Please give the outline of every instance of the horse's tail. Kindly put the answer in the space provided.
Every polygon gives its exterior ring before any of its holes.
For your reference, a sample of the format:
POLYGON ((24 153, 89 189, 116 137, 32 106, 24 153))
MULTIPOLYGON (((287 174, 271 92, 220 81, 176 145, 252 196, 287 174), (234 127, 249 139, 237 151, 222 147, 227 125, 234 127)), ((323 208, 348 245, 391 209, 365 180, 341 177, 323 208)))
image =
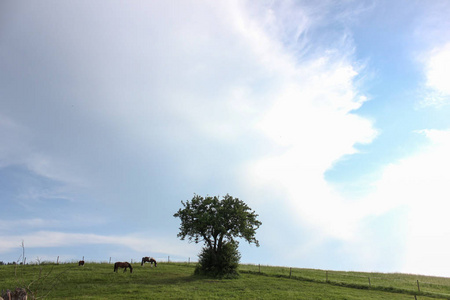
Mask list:
POLYGON ((118 268, 117 267, 117 263, 115 263, 114 266, 114 272, 116 272, 118 268))
POLYGON ((141 266, 143 266, 144 262, 144 257, 143 257, 141 262, 141 266))
POLYGON ((132 273, 133 269, 131 264, 129 262, 128 265, 130 269, 130 273, 132 273))

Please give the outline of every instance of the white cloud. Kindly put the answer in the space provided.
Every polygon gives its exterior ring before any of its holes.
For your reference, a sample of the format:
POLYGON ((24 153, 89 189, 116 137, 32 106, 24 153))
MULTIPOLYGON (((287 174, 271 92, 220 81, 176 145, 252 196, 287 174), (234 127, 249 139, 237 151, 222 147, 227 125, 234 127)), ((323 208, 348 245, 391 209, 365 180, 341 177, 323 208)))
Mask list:
POLYGON ((374 183, 376 192, 367 199, 367 212, 376 215, 382 215, 399 208, 405 213, 396 220, 400 226, 392 228, 392 232, 398 231, 399 237, 405 242, 404 249, 398 249, 405 252, 401 258, 400 271, 412 273, 443 275, 448 276, 450 267, 447 257, 450 250, 450 220, 448 216, 450 205, 448 201, 450 194, 449 184, 450 180, 450 130, 422 130, 431 143, 419 152, 387 166, 382 173, 380 180, 374 183))
POLYGON ((345 155, 356 153, 355 144, 371 142, 377 133, 371 121, 358 116, 352 112, 360 107, 365 98, 359 95, 352 82, 357 73, 349 62, 341 61, 333 61, 325 57, 309 64, 298 66, 297 76, 289 78, 287 83, 273 99, 273 105, 264 115, 257 127, 280 146, 278 153, 268 156, 253 163, 249 176, 256 186, 271 186, 286 193, 288 204, 298 219, 318 230, 322 235, 347 239, 354 235, 357 221, 361 218, 354 205, 346 202, 324 179, 324 174, 334 163, 345 155))
POLYGON ((171 255, 183 257, 194 257, 198 251, 198 245, 181 242, 177 240, 158 237, 150 238, 146 235, 131 234, 129 235, 106 235, 92 234, 70 233, 51 231, 38 231, 33 233, 17 236, 10 235, 6 236, 0 236, 1 240, 4 241, 0 246, 0 253, 7 253, 19 248, 23 240, 26 253, 34 252, 33 248, 67 247, 89 245, 113 245, 125 247, 136 253, 165 253, 171 255))
POLYGON ((423 105, 434 105, 439 106, 450 102, 450 86, 449 82, 450 74, 450 43, 448 43, 443 46, 434 49, 426 55, 426 59, 423 59, 425 64, 426 85, 430 92, 427 95, 423 101, 423 105))
MULTIPOLYGON (((426 271, 422 262, 414 262, 426 249, 417 244, 421 239, 447 252, 445 211, 446 205, 440 202, 449 194, 442 188, 448 182, 447 133, 439 131, 423 131, 435 143, 426 151, 386 167, 379 182, 374 184, 375 193, 364 199, 347 200, 324 179, 324 173, 343 157, 357 152, 356 144, 372 142, 378 133, 372 121, 358 115, 357 111, 366 100, 354 83, 360 69, 352 59, 353 45, 344 23, 363 10, 364 3, 357 9, 330 1, 301 8, 304 3, 283 1, 270 8, 259 4, 225 1, 198 6, 182 1, 175 7, 170 2, 136 4, 102 7, 80 2, 70 6, 51 3, 52 9, 35 9, 25 4, 21 15, 11 19, 10 48, 5 47, 11 72, 6 71, 5 97, 2 107, 12 115, 0 116, 0 167, 17 164, 24 165, 35 174, 71 185, 58 189, 19 191, 23 198, 53 198, 76 199, 75 189, 87 187, 86 200, 107 199, 113 209, 131 208, 132 213, 145 215, 157 206, 159 215, 146 221, 165 231, 164 215, 171 215, 173 193, 183 185, 200 193, 213 188, 228 189, 232 184, 215 181, 210 174, 225 173, 248 191, 249 201, 255 203, 259 191, 271 190, 288 215, 276 217, 293 220, 292 227, 314 232, 298 248, 298 253, 311 253, 323 246, 324 237, 348 243, 347 252, 352 254, 352 244, 365 253, 353 253, 362 260, 379 260, 365 225, 368 218, 382 216, 400 207, 406 207, 409 213, 408 254, 405 260, 405 269, 416 266, 426 271), (78 22, 82 10, 83 20, 78 22)), ((135 235, 115 236, 40 231, 22 236, 1 236, 0 249, 3 253, 19 246, 21 239, 30 247, 55 247, 108 244, 124 246, 134 251, 151 251, 186 256, 186 252, 195 253, 185 241, 182 247, 170 240, 135 235)), ((435 92, 428 98, 430 102, 444 102, 450 95, 448 79, 450 44, 432 51, 427 61, 427 87, 435 92)), ((21 224, 17 222, 8 223, 26 230, 34 225, 46 230, 57 224, 37 218, 21 224)), ((281 229, 274 226, 271 231, 275 236, 281 229)), ((276 242, 269 246, 280 250, 276 242)), ((108 224, 106 215, 101 223, 108 224)))
MULTIPOLYGON (((422 130, 417 134, 424 134, 429 140, 428 144, 415 153, 383 168, 377 181, 371 182, 371 193, 365 197, 351 201, 340 197, 325 181, 314 180, 309 177, 297 178, 297 189, 290 188, 296 193, 288 196, 298 199, 296 210, 300 218, 306 220, 321 232, 344 242, 340 249, 345 257, 350 257, 357 266, 357 270, 401 272, 449 276, 450 264, 446 258, 450 249, 450 219, 448 218, 450 190, 448 183, 450 179, 450 130, 422 130), (305 197, 318 200, 311 203, 301 201, 305 197)), ((298 176, 299 172, 291 172, 289 176, 298 176)), ((318 236, 319 248, 323 236, 318 236)), ((307 251, 307 245, 301 249, 307 251)), ((289 183, 294 187, 294 180, 289 183)), ((281 184, 286 183, 283 177, 281 184)))
POLYGON ((433 50, 427 66, 427 84, 428 86, 448 95, 450 95, 450 85, 448 84, 448 80, 450 73, 450 43, 441 48, 433 50))
POLYGON ((34 218, 30 219, 10 220, 0 220, 0 224, 1 232, 7 232, 15 228, 19 227, 23 229, 26 228, 27 230, 40 228, 51 227, 60 225, 60 222, 54 220, 50 220, 39 218, 34 218))

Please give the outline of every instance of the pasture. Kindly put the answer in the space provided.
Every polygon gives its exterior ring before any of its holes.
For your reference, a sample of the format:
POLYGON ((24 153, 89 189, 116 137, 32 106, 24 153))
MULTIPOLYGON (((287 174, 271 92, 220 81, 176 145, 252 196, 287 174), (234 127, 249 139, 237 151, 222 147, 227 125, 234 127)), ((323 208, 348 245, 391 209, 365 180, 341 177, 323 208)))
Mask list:
POLYGON ((450 299, 450 278, 429 277, 403 274, 395 274, 344 272, 249 265, 240 265, 241 276, 237 279, 227 280, 219 280, 193 275, 195 265, 186 263, 158 263, 158 267, 151 267, 147 264, 141 267, 140 263, 133 263, 133 273, 121 269, 116 274, 113 264, 88 262, 83 266, 78 266, 78 262, 74 263, 30 265, 0 265, 0 289, 12 288, 30 285, 30 290, 34 291, 38 297, 45 297, 45 299, 206 299, 394 299, 450 299))

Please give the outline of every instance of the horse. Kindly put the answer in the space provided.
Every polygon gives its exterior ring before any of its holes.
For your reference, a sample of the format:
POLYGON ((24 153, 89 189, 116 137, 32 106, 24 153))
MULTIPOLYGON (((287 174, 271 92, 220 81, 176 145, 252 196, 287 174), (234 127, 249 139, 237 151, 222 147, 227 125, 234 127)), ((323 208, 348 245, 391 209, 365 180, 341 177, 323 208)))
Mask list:
POLYGON ((157 263, 155 259, 150 257, 143 257, 141 262, 141 266, 143 266, 145 262, 149 262, 152 266, 153 263, 156 268, 157 264, 157 263))
POLYGON ((127 267, 128 268, 130 269, 130 273, 132 273, 133 269, 130 263, 126 262, 116 262, 114 265, 114 272, 117 272, 119 268, 124 268, 124 272, 126 272, 127 267))
POLYGON ((78 263, 78 266, 84 266, 85 262, 84 260, 80 260, 78 263))

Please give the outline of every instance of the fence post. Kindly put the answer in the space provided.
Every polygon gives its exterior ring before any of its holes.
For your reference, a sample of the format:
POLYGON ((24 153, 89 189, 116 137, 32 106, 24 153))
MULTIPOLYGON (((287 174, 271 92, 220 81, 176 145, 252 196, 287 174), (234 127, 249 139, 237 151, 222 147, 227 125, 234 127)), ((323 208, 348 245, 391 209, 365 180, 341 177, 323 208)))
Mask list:
POLYGON ((57 258, 57 263, 56 263, 58 266, 59 262, 59 255, 57 258))
POLYGON ((369 288, 371 285, 370 276, 369 278, 368 276, 369 288))
POLYGON ((188 259, 188 264, 190 264, 190 256, 188 259))
POLYGON ((168 256, 168 263, 170 263, 170 256, 168 256))
POLYGON ((261 273, 261 267, 259 263, 259 273, 261 273))
POLYGON ((111 256, 109 259, 109 264, 111 264, 111 256))
POLYGON ((420 292, 419 280, 417 280, 418 293, 419 292, 420 292))

